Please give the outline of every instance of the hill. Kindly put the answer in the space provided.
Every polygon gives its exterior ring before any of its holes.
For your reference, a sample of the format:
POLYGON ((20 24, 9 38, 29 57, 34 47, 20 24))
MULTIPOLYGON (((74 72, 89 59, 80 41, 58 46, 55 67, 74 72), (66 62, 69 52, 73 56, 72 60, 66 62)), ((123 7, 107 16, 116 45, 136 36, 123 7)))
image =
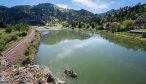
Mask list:
POLYGON ((94 14, 90 12, 83 9, 79 10, 79 11, 71 9, 67 9, 61 8, 53 4, 47 3, 41 3, 43 4, 33 5, 35 6, 23 5, 16 6, 9 8, 4 6, 0 6, 0 19, 1 17, 2 21, 8 23, 6 24, 10 24, 23 23, 33 25, 45 25, 47 23, 56 23, 64 21, 76 21, 76 20, 78 21, 89 22, 94 14))

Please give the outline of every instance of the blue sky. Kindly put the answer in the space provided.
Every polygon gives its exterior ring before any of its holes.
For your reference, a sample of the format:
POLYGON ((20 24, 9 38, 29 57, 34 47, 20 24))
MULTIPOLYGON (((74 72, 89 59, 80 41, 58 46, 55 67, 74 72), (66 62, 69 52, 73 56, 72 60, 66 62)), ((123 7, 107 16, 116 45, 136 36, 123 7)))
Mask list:
POLYGON ((36 5, 40 3, 50 3, 55 4, 61 7, 66 8, 79 10, 81 9, 85 9, 94 13, 100 13, 105 12, 112 9, 119 9, 121 7, 127 6, 131 6, 135 5, 140 2, 142 3, 146 3, 146 0, 0 0, 0 5, 4 5, 5 6, 10 7, 18 5, 36 5))

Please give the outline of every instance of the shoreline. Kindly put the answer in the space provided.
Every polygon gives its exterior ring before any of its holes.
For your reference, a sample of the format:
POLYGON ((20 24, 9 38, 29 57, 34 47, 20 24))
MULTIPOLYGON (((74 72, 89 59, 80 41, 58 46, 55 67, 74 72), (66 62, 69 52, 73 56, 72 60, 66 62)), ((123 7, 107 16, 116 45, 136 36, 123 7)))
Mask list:
POLYGON ((136 34, 125 32, 115 32, 115 33, 103 31, 104 30, 97 30, 96 33, 99 34, 104 35, 108 35, 116 37, 120 37, 132 39, 141 41, 146 42, 146 38, 142 38, 142 35, 140 34, 136 34))
POLYGON ((33 63, 33 61, 37 53, 39 45, 40 45, 41 33, 40 32, 36 30, 35 33, 36 31, 36 33, 32 41, 26 50, 25 49, 24 58, 22 64, 22 65, 26 65, 32 63, 33 63))
MULTIPOLYGON (((115 32, 113 33, 107 30, 97 30, 93 29, 89 30, 80 28, 73 28, 73 30, 86 31, 94 32, 95 33, 103 35, 109 35, 117 37, 121 37, 133 39, 141 41, 146 42, 146 38, 142 38, 142 34, 137 34, 125 32, 115 32)), ((70 29, 72 29, 71 27, 70 29)))
POLYGON ((25 51, 22 61, 23 61, 22 63, 10 64, 7 59, 7 57, 2 55, 1 53, 0 56, 0 67, 1 71, 0 76, 0 83, 11 83, 9 84, 13 83, 16 84, 23 83, 40 84, 45 84, 43 83, 48 84, 49 83, 54 84, 66 84, 66 82, 61 80, 57 77, 54 76, 50 70, 49 67, 42 65, 37 65, 33 63, 33 61, 37 53, 39 45, 40 45, 40 41, 41 37, 40 32, 36 30, 35 33, 36 33, 32 40, 27 47, 27 49, 25 51), (24 60, 26 61, 25 65, 23 65, 24 60), (27 52, 27 57, 26 55, 27 52))

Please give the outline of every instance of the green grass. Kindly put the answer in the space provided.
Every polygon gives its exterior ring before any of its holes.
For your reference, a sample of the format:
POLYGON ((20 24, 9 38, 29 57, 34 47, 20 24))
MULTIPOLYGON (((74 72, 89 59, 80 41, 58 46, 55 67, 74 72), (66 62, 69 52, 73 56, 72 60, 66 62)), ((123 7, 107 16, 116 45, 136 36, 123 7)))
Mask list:
POLYGON ((5 29, 0 29, 0 52, 1 52, 11 47, 21 40, 24 36, 23 33, 27 33, 24 31, 20 31, 8 33, 5 32, 5 29))
POLYGON ((146 39, 141 36, 143 35, 139 34, 134 34, 126 32, 115 32, 113 33, 106 30, 97 30, 96 32, 100 34, 109 35, 111 35, 117 37, 122 37, 134 39, 144 41, 146 41, 146 39))
POLYGON ((79 28, 73 28, 76 30, 85 30, 95 32, 99 34, 107 35, 111 35, 117 37, 122 37, 134 39, 144 41, 146 41, 146 38, 142 38, 146 36, 144 35, 138 34, 134 34, 126 32, 113 32, 115 33, 110 32, 107 30, 99 30, 93 29, 89 28, 91 29, 79 28))
POLYGON ((22 65, 26 65, 27 64, 32 63, 37 51, 37 49, 40 39, 40 34, 37 30, 35 36, 33 40, 27 49, 26 48, 25 55, 22 65))

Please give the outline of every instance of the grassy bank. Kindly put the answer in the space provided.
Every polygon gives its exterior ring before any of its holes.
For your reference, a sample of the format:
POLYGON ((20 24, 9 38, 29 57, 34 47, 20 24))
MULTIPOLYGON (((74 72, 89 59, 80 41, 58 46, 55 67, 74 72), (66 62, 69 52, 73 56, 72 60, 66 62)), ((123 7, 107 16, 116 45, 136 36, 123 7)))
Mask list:
POLYGON ((115 32, 113 33, 106 30, 97 30, 96 33, 100 34, 113 36, 116 37, 123 37, 133 39, 142 41, 146 41, 146 38, 143 38, 141 34, 134 34, 126 32, 115 32))
POLYGON ((113 33, 107 30, 102 30, 90 29, 78 28, 74 28, 74 30, 86 31, 90 31, 95 32, 102 35, 111 35, 109 36, 120 37, 118 38, 123 37, 133 39, 142 41, 146 41, 146 38, 144 38, 143 39, 142 34, 133 34, 135 33, 131 34, 133 33, 123 32, 115 32, 113 33))
POLYGON ((25 31, 17 31, 9 33, 7 33, 5 29, 0 29, 0 52, 1 52, 5 50, 6 50, 14 45, 18 42, 25 36, 26 36, 27 32, 25 31))
POLYGON ((40 32, 36 31, 36 32, 35 36, 33 40, 27 49, 26 49, 25 54, 24 61, 23 59, 22 65, 24 65, 32 63, 35 57, 38 47, 40 39, 40 32))

